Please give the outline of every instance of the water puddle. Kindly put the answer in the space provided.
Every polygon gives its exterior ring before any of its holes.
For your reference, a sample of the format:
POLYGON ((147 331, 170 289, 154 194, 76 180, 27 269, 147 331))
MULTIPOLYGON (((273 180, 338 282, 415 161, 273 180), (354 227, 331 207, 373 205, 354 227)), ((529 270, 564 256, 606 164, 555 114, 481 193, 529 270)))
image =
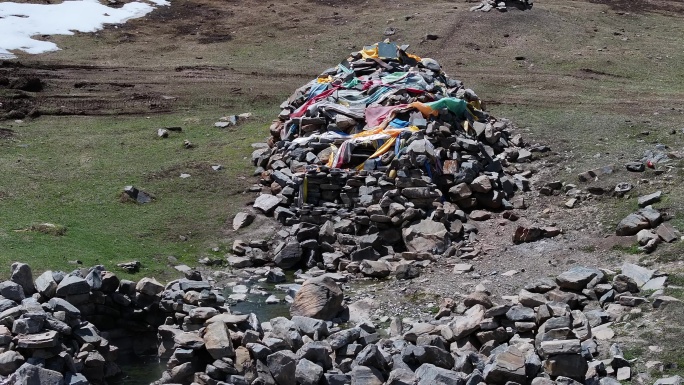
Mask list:
POLYGON ((165 6, 170 4, 165 0, 148 0, 144 2, 138 1, 128 3, 119 8, 113 8, 102 4, 95 0, 76 0, 53 4, 37 4, 6 2, 0 2, 0 60, 17 57, 10 51, 18 50, 33 54, 55 51, 59 49, 55 43, 32 38, 38 35, 73 35, 74 31, 81 32, 94 32, 102 29, 104 24, 119 24, 131 19, 142 17, 153 10, 158 6, 165 6))
POLYGON ((118 359, 118 363, 123 373, 115 379, 108 382, 111 385, 148 385, 161 378, 162 374, 166 367, 166 364, 161 362, 156 356, 143 356, 133 357, 118 359))

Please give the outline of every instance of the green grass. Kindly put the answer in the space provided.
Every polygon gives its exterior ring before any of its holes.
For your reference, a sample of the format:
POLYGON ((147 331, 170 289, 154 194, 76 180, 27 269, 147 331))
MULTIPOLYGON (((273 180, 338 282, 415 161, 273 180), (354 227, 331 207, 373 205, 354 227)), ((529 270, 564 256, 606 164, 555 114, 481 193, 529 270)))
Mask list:
POLYGON ((621 245, 613 245, 612 250, 620 252, 626 254, 630 254, 634 255, 642 253, 641 252, 638 248, 640 246, 636 245, 633 245, 629 247, 625 247, 621 245))
POLYGON ((143 117, 47 117, 12 127, 16 134, 13 139, 0 141, 0 242, 0 263, 6 276, 12 261, 28 262, 35 272, 50 269, 68 270, 74 267, 68 261, 80 260, 86 266, 101 264, 117 272, 116 263, 139 260, 144 268, 134 278, 146 275, 163 276, 174 273, 167 268, 169 255, 192 266, 201 256, 225 254, 220 231, 245 199, 236 199, 252 181, 250 161, 251 143, 264 140, 271 116, 278 112, 271 108, 262 107, 251 110, 255 117, 234 129, 217 129, 212 125, 222 115, 214 110, 143 117), (134 185, 155 195, 156 201, 143 205, 120 202, 120 195, 125 185, 134 185), (18 231, 43 222, 55 223, 66 228, 64 235, 56 236, 34 231, 18 231), (184 131, 163 139, 156 138, 156 128, 180 125, 184 131), (183 140, 190 140, 196 147, 188 150, 183 147, 183 140), (215 163, 225 166, 220 172, 210 169, 215 163), (180 173, 192 174, 189 179, 180 179, 180 173), (211 247, 222 247, 219 253, 212 252, 211 247), (188 237, 182 242, 180 236, 188 237))

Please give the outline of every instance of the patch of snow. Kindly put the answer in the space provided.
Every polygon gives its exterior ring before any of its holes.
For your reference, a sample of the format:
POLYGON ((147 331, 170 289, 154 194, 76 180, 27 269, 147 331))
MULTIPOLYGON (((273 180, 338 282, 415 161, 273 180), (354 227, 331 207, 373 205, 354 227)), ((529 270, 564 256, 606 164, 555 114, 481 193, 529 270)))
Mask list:
POLYGON ((34 54, 59 50, 55 43, 33 39, 31 36, 60 34, 65 35, 73 35, 74 31, 81 32, 94 32, 103 28, 103 24, 116 24, 123 23, 131 19, 142 17, 155 9, 155 6, 166 6, 170 3, 165 0, 149 0, 149 2, 130 2, 119 8, 112 8, 104 5, 95 0, 76 0, 53 4, 31 4, 8 2, 0 2, 0 59, 15 58, 10 50, 19 50, 34 54))

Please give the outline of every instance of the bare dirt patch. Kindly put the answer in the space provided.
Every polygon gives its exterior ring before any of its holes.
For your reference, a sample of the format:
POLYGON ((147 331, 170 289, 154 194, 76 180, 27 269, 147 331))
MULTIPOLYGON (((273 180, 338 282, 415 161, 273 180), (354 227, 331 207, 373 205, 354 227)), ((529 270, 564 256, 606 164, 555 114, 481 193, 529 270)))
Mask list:
POLYGON ((635 1, 629 0, 590 0, 592 3, 608 5, 613 11, 620 13, 644 13, 651 12, 672 15, 680 15, 684 10, 684 2, 674 0, 666 1, 654 0, 635 1))

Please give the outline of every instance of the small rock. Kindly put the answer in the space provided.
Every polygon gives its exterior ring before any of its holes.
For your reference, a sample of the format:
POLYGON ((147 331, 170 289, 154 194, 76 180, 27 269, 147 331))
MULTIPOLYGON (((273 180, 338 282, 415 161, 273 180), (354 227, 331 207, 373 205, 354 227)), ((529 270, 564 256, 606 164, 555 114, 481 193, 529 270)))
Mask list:
POLYGON ((638 205, 642 208, 658 202, 661 200, 662 195, 662 191, 656 191, 654 193, 639 197, 638 200, 638 205))

